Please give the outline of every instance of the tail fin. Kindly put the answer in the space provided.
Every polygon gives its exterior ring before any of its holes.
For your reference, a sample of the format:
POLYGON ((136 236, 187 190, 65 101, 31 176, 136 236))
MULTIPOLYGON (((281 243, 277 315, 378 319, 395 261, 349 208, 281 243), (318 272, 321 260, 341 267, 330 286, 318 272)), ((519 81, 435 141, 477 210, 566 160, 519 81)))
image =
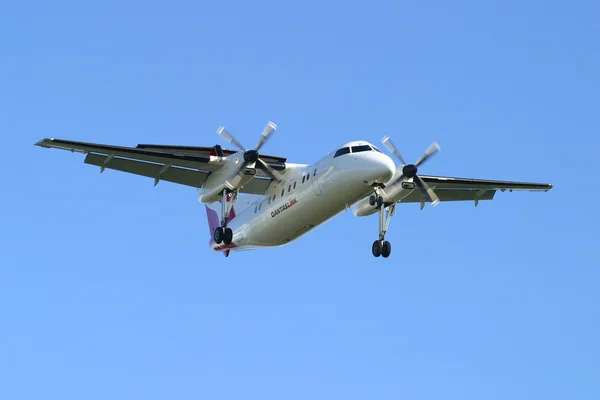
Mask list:
MULTIPOLYGON (((206 211, 207 215, 210 237, 212 238, 215 229, 221 225, 222 215, 222 200, 220 200, 209 204, 205 204, 206 211)), ((228 222, 234 219, 236 215, 235 208, 233 205, 230 212, 228 222)), ((229 203, 231 199, 230 193, 227 197, 227 202, 229 203)))

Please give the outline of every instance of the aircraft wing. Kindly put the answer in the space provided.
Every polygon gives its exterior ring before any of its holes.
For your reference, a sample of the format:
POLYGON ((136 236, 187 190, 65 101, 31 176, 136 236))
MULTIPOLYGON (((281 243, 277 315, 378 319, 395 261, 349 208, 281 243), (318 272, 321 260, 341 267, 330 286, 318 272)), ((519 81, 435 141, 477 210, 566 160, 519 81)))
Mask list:
MULTIPOLYGON (((419 175, 435 192, 441 201, 474 201, 476 206, 480 200, 492 200, 497 190, 504 191, 509 190, 511 193, 513 190, 530 191, 547 191, 553 188, 553 184, 510 181, 489 180, 466 178, 419 175)), ((423 207, 423 202, 430 202, 428 196, 419 190, 415 190, 400 201, 401 203, 410 202, 420 202, 423 207)))
MULTIPOLYGON (((210 173, 218 171, 224 163, 223 157, 235 153, 235 151, 212 147, 177 146, 163 145, 150 145, 142 144, 135 147, 128 147, 45 138, 35 144, 40 147, 60 149, 87 154, 84 163, 99 166, 101 170, 111 169, 143 176, 154 178, 155 185, 161 180, 169 181, 175 183, 200 188, 210 173)), ((239 192, 254 194, 263 194, 271 180, 269 176, 261 170, 257 168, 257 175, 239 192)), ((286 158, 261 155, 261 158, 275 170, 281 170, 285 169, 286 158)))

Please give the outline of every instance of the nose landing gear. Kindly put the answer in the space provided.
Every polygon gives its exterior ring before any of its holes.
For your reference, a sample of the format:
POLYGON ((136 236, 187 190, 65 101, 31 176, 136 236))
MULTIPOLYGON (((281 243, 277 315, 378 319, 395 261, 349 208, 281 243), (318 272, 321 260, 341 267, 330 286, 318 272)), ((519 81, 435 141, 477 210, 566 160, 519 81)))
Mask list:
POLYGON ((389 257, 391 253, 391 246, 390 242, 386 241, 385 238, 391 219, 395 212, 396 203, 393 203, 386 207, 383 200, 383 197, 377 193, 369 198, 369 203, 373 205, 377 204, 379 211, 379 239, 373 242, 372 249, 372 254, 376 257, 381 256, 385 258, 389 257))
POLYGON ((379 195, 373 195, 369 197, 369 204, 373 207, 376 203, 379 208, 383 203, 383 197, 379 195))
POLYGON ((381 256, 385 258, 389 257, 391 253, 391 245, 389 241, 383 240, 377 240, 373 242, 372 248, 372 252, 375 257, 377 257, 381 256))

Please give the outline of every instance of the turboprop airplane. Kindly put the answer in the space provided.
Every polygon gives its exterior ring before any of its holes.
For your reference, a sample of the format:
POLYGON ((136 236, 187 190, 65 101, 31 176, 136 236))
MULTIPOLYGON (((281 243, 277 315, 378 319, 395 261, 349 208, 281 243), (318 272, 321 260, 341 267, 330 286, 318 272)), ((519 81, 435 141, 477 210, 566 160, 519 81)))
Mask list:
POLYGON ((389 137, 384 137, 381 142, 402 163, 397 166, 393 160, 374 145, 365 141, 348 142, 311 164, 290 163, 283 157, 264 155, 259 152, 277 127, 269 121, 254 149, 247 149, 222 127, 216 132, 238 150, 223 149, 219 144, 210 147, 140 144, 133 148, 48 138, 37 142, 37 146, 67 150, 86 154, 85 163, 99 167, 101 174, 106 168, 153 178, 155 186, 162 180, 197 188, 198 201, 205 204, 210 234, 209 247, 228 256, 231 250, 251 249, 286 245, 350 207, 358 218, 378 213, 379 235, 372 245, 372 255, 389 258, 392 246, 385 237, 398 203, 420 203, 421 211, 426 203, 436 204, 448 201, 472 201, 476 207, 481 200, 492 200, 497 190, 503 191, 510 190, 549 191, 553 184, 503 181, 426 175, 419 175, 419 168, 441 148, 434 142, 414 164, 407 163, 389 137), (236 203, 240 194, 258 195, 246 208, 237 210, 236 203))

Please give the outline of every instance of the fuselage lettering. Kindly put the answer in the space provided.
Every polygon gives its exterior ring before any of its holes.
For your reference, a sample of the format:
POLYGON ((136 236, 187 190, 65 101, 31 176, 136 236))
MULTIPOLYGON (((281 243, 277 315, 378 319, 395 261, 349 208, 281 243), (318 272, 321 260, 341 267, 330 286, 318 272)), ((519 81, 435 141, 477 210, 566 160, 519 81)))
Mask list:
POLYGON ((274 217, 291 207, 295 204, 297 203, 297 199, 293 199, 281 206, 271 212, 271 216, 274 217))

